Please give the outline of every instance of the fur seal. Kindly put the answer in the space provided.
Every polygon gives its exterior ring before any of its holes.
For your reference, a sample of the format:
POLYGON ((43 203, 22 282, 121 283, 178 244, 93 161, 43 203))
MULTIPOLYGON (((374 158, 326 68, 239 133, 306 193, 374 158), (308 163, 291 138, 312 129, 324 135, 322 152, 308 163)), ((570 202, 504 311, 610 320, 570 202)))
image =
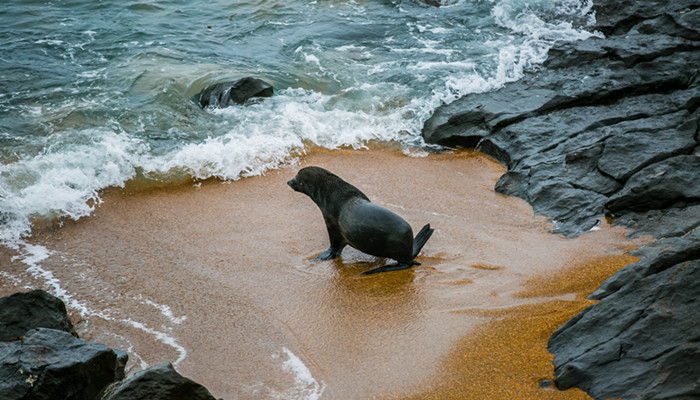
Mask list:
POLYGON ((293 189, 310 197, 321 210, 327 229, 330 241, 330 248, 314 258, 320 260, 329 260, 339 257, 343 249, 347 245, 371 255, 396 260, 397 264, 387 265, 363 272, 365 274, 406 269, 420 264, 414 260, 433 232, 429 224, 425 225, 414 239, 411 227, 405 220, 393 212, 372 203, 364 193, 331 172, 319 167, 311 166, 299 170, 296 176, 286 183, 293 189))

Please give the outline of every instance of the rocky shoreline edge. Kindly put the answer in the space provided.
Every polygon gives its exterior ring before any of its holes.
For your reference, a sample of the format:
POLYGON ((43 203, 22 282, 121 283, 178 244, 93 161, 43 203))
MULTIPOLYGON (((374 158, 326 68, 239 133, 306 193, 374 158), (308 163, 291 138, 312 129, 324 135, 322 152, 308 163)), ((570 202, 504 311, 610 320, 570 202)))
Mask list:
POLYGON ((525 199, 539 213, 555 221, 554 231, 570 237, 586 233, 606 218, 631 230, 631 236, 650 235, 657 240, 631 253, 642 260, 621 269, 588 298, 599 301, 566 323, 550 337, 548 349, 554 354, 556 384, 561 390, 577 386, 595 399, 687 399, 700 397, 700 173, 698 118, 700 114, 700 1, 602 0, 594 2, 598 29, 606 38, 593 37, 582 41, 555 45, 542 69, 495 92, 471 94, 438 109, 425 124, 422 134, 426 142, 455 147, 474 147, 506 164, 508 169, 496 185, 496 192, 525 199))

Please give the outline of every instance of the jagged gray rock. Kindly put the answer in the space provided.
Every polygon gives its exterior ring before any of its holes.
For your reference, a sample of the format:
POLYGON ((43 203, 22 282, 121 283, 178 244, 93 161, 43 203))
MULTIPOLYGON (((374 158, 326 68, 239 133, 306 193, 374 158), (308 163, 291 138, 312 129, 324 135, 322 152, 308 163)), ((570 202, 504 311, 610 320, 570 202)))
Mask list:
POLYGON ((642 258, 639 262, 626 266, 604 282, 589 298, 595 300, 600 300, 614 293, 621 288, 642 279, 665 270, 672 266, 683 262, 700 259, 700 228, 696 228, 683 236, 664 238, 642 247, 629 254, 642 258))
POLYGON ((38 328, 28 331, 23 339, 12 342, 0 342, 0 398, 4 400, 58 400, 69 399, 92 400, 109 384, 124 377, 125 353, 120 354, 101 344, 81 340, 66 332, 47 328, 38 328))
POLYGON ((180 375, 169 362, 164 362, 136 373, 131 377, 115 385, 107 390, 101 400, 140 400, 144 399, 155 400, 216 400, 205 387, 191 380, 180 375))
POLYGON ((611 197, 605 205, 611 212, 618 212, 622 210, 628 210, 641 211, 662 208, 671 203, 679 201, 700 201, 700 157, 693 155, 681 155, 652 164, 633 175, 626 183, 623 189, 611 197))
POLYGON ((700 338, 697 325, 700 287, 700 259, 677 264, 625 286, 584 311, 561 327, 550 337, 549 350, 557 355, 554 361, 557 386, 562 390, 576 386, 586 391, 595 399, 619 398, 628 399, 651 399, 692 398, 700 395, 700 338), (586 335, 582 337, 580 331, 585 331, 586 335))
POLYGON ((42 290, 35 290, 27 292, 19 293, 0 298, 0 341, 8 341, 18 339, 31 329, 40 327, 56 329, 71 333, 75 333, 73 325, 68 317, 65 305, 61 300, 42 290))
POLYGON ((615 223, 631 228, 632 232, 630 236, 635 237, 645 235, 649 235, 656 238, 664 238, 680 236, 700 225, 700 204, 693 205, 682 205, 665 209, 657 209, 640 212, 628 212, 618 218, 615 223))

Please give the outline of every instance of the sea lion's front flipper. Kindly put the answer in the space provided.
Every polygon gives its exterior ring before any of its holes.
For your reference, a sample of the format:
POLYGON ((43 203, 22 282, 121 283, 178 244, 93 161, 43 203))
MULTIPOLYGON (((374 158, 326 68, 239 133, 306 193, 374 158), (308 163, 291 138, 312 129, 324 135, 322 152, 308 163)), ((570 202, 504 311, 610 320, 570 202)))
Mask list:
POLYGON ((330 248, 311 259, 317 261, 325 261, 334 259, 340 256, 342 249, 341 247, 341 251, 334 251, 330 248))
POLYGON ((363 275, 378 273, 382 272, 395 271, 411 268, 414 265, 396 263, 398 264, 395 264, 387 265, 380 267, 376 268, 360 273, 363 275))

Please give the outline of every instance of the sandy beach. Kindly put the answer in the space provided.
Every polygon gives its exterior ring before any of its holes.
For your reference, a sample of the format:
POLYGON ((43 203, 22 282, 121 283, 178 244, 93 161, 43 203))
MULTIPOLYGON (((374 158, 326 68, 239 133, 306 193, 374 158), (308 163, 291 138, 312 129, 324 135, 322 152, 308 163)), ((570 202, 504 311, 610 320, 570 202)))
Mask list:
POLYGON ((355 399, 384 398, 510 398, 553 399, 588 398, 581 390, 561 392, 539 387, 541 380, 552 378, 551 355, 545 349, 551 332, 592 302, 583 298, 618 269, 636 260, 625 254, 645 239, 628 240, 623 229, 601 224, 597 230, 571 240, 550 232, 553 223, 533 214, 532 207, 523 200, 494 193, 493 186, 506 168, 484 155, 465 150, 452 153, 408 156, 395 150, 312 150, 294 165, 259 176, 223 183, 217 180, 146 189, 136 184, 103 193, 103 202, 90 217, 35 233, 29 242, 46 247, 52 254, 33 270, 7 249, 0 250, 4 274, 0 276, 0 296, 33 287, 62 290, 75 303, 69 309, 82 337, 130 352, 129 372, 164 361, 173 361, 180 373, 206 386, 217 399, 290 398, 355 399), (329 246, 320 212, 309 198, 293 191, 284 183, 305 165, 321 165, 361 189, 374 202, 403 216, 416 231, 428 222, 436 231, 417 259, 423 264, 409 270, 364 276, 359 273, 387 262, 347 248, 339 260, 316 262, 309 260, 329 246))

